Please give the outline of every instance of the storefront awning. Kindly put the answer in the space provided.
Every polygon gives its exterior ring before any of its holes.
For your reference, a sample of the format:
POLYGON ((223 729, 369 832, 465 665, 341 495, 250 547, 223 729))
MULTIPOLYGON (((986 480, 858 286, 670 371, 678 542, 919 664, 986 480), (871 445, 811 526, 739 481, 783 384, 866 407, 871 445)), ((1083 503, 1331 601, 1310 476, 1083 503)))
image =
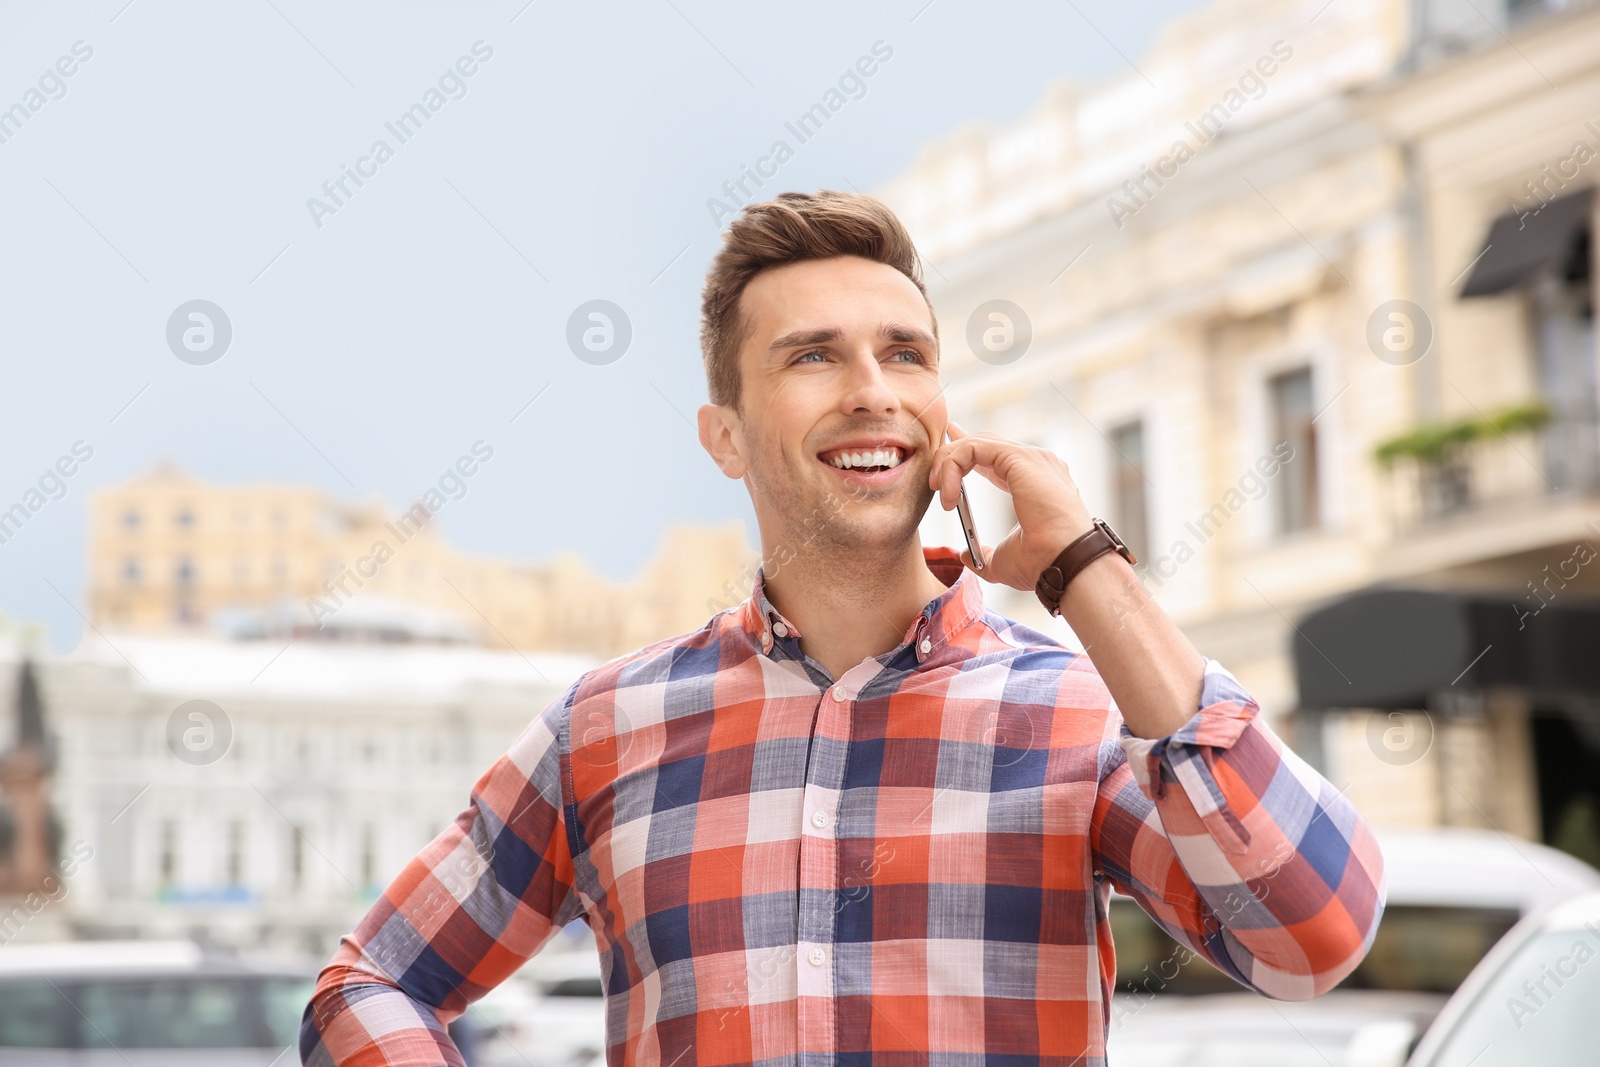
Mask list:
POLYGON ((1594 188, 1589 188, 1547 202, 1536 210, 1508 213, 1495 220, 1460 296, 1464 298, 1497 294, 1522 282, 1540 268, 1549 265, 1563 271, 1583 246, 1583 237, 1589 229, 1594 188))
POLYGON ((1299 621, 1293 640, 1293 658, 1302 709, 1367 708, 1396 709, 1429 707, 1431 695, 1443 691, 1472 692, 1492 686, 1514 686, 1539 695, 1600 697, 1600 599, 1575 597, 1569 591, 1545 592, 1545 605, 1531 593, 1499 596, 1410 589, 1383 588, 1360 591, 1319 609, 1299 621))

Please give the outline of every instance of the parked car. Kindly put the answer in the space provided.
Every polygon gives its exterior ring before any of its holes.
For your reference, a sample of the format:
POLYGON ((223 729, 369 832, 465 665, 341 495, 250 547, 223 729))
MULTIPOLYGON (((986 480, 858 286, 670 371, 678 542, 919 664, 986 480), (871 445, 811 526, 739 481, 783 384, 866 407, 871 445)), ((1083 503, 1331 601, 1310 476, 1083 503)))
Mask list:
POLYGON ((1279 1002, 1244 991, 1231 979, 1175 942, 1129 898, 1113 897, 1111 916, 1117 955, 1117 983, 1107 1058, 1121 1067, 1208 1067, 1213 1064, 1243 1067, 1309 1064, 1319 1067, 1399 1067, 1473 969, 1520 920, 1553 903, 1600 889, 1600 872, 1563 852, 1489 831, 1445 830, 1378 831, 1387 877, 1387 907, 1368 956, 1339 987, 1309 1002, 1279 1002))
POLYGON ((254 967, 237 959, 209 954, 192 942, 87 942, 0 947, 0 1067, 176 1067, 187 1064, 209 1067, 279 1067, 298 1061, 290 1046, 297 1044, 300 1018, 313 986, 311 976, 296 971, 254 967))
POLYGON ((1599 892, 1560 902, 1521 922, 1484 958, 1450 1000, 1407 1063, 1409 1067, 1519 1067, 1528 1063, 1546 1067, 1587 1067, 1599 1061, 1594 1013, 1600 1002, 1600 896, 1599 892))

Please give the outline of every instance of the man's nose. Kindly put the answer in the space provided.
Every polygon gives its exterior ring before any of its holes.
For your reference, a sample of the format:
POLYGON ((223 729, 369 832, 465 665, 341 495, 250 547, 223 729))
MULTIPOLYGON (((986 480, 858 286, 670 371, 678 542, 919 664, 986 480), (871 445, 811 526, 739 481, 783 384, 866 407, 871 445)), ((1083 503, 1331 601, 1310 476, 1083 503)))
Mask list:
POLYGON ((900 399, 885 375, 882 367, 873 352, 853 357, 847 364, 844 393, 841 397, 841 409, 848 414, 875 414, 897 412, 901 406, 900 399))

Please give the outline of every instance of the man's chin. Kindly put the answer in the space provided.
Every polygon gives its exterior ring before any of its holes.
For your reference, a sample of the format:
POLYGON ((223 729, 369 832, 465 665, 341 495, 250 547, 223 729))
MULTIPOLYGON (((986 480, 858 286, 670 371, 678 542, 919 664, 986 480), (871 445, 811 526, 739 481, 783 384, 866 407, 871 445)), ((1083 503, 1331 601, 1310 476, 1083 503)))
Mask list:
POLYGON ((854 499, 847 499, 830 521, 826 540, 841 547, 872 551, 901 548, 916 533, 932 499, 932 492, 909 494, 903 491, 890 491, 874 494, 863 494, 854 499))

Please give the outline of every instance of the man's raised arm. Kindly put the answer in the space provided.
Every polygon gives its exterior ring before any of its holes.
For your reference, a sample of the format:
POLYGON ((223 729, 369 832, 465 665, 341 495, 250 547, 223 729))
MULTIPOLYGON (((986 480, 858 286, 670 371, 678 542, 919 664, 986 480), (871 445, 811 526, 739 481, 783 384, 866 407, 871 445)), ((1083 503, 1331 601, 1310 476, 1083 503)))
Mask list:
MULTIPOLYGON (((1324 993, 1354 969, 1369 948, 1386 901, 1383 861, 1372 831, 1347 799, 1281 742, 1259 717, 1259 705, 1219 663, 1205 658, 1145 590, 1129 562, 1116 552, 1104 551, 1067 579, 1057 607, 1078 638, 1121 716, 1116 737, 1104 738, 1092 839, 1097 872, 1137 899, 1174 936, 1244 984, 1273 998, 1300 1000, 1324 993)), ((947 509, 955 505, 962 475, 974 469, 1011 496, 1018 526, 986 556, 985 578, 1029 590, 1065 548, 1094 526, 1065 462, 1049 451, 986 434, 967 434, 951 423, 951 442, 938 449, 928 480, 947 509)))
POLYGON ((562 756, 574 687, 546 708, 474 785, 469 806, 400 872, 353 932, 343 937, 330 963, 322 969, 301 1023, 300 1060, 310 1067, 462 1067, 462 1056, 444 1029, 474 1001, 511 975, 565 924, 583 913, 579 895, 573 891, 572 853, 564 815, 562 756))

